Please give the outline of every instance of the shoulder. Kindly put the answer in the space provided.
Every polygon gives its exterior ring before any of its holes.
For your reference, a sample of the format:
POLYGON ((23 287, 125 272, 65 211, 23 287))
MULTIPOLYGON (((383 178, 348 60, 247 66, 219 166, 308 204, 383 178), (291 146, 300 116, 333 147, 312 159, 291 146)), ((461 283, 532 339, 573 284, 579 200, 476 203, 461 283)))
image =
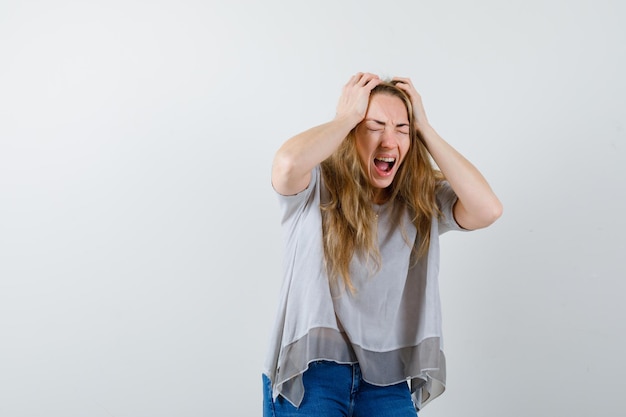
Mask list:
POLYGON ((446 180, 440 180, 437 185, 436 190, 436 200, 438 208, 441 212, 439 220, 439 232, 440 234, 450 230, 464 230, 457 222, 454 216, 454 206, 458 200, 458 197, 450 185, 446 180))
POLYGON ((309 183, 305 189, 295 194, 289 195, 284 195, 275 190, 277 196, 279 201, 279 206, 283 216, 283 222, 284 222, 300 213, 315 207, 319 208, 320 194, 319 190, 322 180, 320 167, 316 165, 311 172, 311 177, 309 183))

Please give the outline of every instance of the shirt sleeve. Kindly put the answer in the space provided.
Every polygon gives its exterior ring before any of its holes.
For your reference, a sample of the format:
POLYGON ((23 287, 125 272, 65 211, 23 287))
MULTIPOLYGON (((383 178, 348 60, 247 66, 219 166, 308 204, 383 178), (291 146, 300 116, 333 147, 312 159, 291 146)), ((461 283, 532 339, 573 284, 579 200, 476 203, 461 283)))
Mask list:
POLYGON ((317 190, 321 181, 321 170, 319 166, 316 166, 311 173, 311 179, 306 189, 294 195, 283 195, 276 192, 279 201, 279 205, 282 216, 281 220, 282 224, 294 222, 299 216, 306 209, 309 204, 314 204, 317 200, 319 204, 319 198, 316 198, 317 190))
POLYGON ((453 230, 460 231, 466 231, 455 221, 453 210, 454 206, 458 199, 457 195, 447 181, 441 181, 437 187, 436 196, 437 204, 442 214, 441 218, 439 220, 439 225, 438 229, 440 234, 453 230))

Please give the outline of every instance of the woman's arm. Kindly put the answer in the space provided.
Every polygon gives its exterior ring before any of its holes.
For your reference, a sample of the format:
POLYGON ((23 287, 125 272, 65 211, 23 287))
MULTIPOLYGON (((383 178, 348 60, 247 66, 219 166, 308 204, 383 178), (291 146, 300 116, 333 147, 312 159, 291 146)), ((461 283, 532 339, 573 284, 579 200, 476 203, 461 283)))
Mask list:
POLYGON ((284 195, 291 195, 299 193, 307 187, 310 182, 312 169, 330 156, 339 146, 351 130, 362 120, 366 113, 371 90, 381 82, 377 75, 366 73, 359 73, 351 77, 344 87, 337 108, 336 117, 331 121, 305 131, 291 138, 282 145, 275 155, 272 170, 272 185, 277 192, 284 195))
POLYGON ((427 119, 420 96, 408 78, 393 78, 398 82, 397 86, 407 92, 411 99, 415 116, 416 129, 424 142, 429 152, 457 195, 458 200, 454 208, 455 219, 460 226, 466 229, 477 229, 487 227, 500 217, 503 209, 501 203, 481 173, 464 157, 449 144, 432 128, 427 119))

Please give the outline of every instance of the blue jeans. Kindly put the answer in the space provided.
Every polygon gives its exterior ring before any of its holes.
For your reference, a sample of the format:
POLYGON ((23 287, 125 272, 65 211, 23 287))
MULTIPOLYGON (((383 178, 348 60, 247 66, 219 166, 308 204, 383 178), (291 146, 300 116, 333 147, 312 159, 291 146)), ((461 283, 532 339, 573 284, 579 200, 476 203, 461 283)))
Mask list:
POLYGON ((404 382, 389 386, 377 386, 367 383, 362 379, 359 365, 341 364, 325 361, 317 361, 310 364, 308 369, 303 375, 303 382, 305 391, 304 398, 298 409, 280 395, 274 402, 272 398, 271 383, 268 377, 263 375, 264 390, 263 394, 263 417, 388 417, 416 417, 417 413, 412 401, 408 385, 404 382))

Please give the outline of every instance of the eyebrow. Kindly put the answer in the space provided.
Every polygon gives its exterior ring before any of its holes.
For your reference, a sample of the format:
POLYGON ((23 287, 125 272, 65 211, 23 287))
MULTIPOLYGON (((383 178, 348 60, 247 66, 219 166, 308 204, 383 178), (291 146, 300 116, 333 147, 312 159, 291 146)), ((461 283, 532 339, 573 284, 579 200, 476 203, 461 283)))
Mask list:
MULTIPOLYGON (((374 119, 366 119, 363 121, 368 122, 373 122, 379 125, 384 126, 387 124, 385 122, 374 119)), ((400 123, 395 126, 396 127, 400 127, 409 126, 409 125, 408 121, 407 123, 400 123)))

